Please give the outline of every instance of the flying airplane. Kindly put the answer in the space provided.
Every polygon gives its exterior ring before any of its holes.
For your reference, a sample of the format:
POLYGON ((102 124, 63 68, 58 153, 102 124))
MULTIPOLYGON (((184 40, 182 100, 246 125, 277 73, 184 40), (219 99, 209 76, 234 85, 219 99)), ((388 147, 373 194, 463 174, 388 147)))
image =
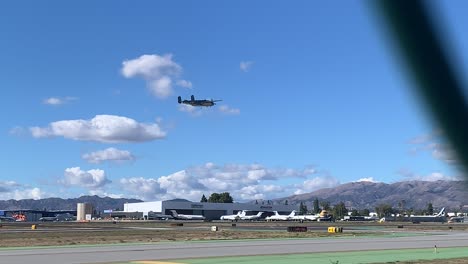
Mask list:
POLYGON ((205 100, 195 100, 195 99, 194 95, 191 95, 191 100, 182 100, 181 96, 178 96, 178 103, 181 104, 185 104, 193 106, 210 107, 215 105, 216 103, 214 102, 223 101, 221 100, 212 100, 214 99, 209 100, 203 99, 205 100))
POLYGON ((294 210, 288 215, 281 215, 277 212, 279 211, 274 211, 274 215, 266 217, 265 220, 270 221, 286 221, 292 219, 295 215, 296 211, 294 210))
POLYGON ((260 212, 256 215, 245 215, 240 218, 242 220, 251 220, 249 221, 258 220, 260 218, 263 213, 264 212, 260 212))
POLYGON ((244 209, 243 211, 239 211, 237 214, 233 215, 224 215, 220 217, 220 220, 227 220, 236 221, 240 219, 244 216, 245 216, 246 212, 244 209))
POLYGON ((446 208, 442 208, 440 212, 438 214, 434 215, 414 215, 410 216, 410 221, 414 223, 421 222, 445 222, 446 220, 445 213, 444 215, 445 209, 446 208))
POLYGON ((171 210, 172 214, 175 219, 184 220, 204 220, 205 218, 204 216, 200 215, 191 215, 179 214, 175 211, 177 210, 171 210))

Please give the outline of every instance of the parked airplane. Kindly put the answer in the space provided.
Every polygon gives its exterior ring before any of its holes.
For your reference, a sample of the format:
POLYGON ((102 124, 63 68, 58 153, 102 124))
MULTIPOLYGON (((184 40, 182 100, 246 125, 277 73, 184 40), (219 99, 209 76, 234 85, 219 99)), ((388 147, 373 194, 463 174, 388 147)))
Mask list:
POLYGON ((0 222, 15 222, 16 220, 15 218, 11 217, 0 216, 0 222))
POLYGON ((185 104, 193 106, 199 106, 210 107, 216 104, 215 102, 221 101, 223 100, 212 100, 214 99, 208 100, 195 100, 195 99, 194 95, 191 95, 191 100, 182 100, 181 96, 178 96, 178 103, 181 104, 185 104))
POLYGON ((277 212, 279 211, 274 211, 274 215, 266 217, 265 220, 270 221, 284 221, 291 220, 295 215, 296 211, 294 210, 288 215, 281 215, 277 212))
POLYGON ((205 218, 204 216, 200 215, 191 215, 179 214, 175 211, 177 210, 171 210, 171 212, 173 216, 175 219, 184 220, 204 220, 205 218))
POLYGON ((290 218, 290 220, 299 221, 318 221, 316 220, 321 217, 320 216, 319 214, 314 214, 316 215, 294 215, 294 216, 290 218))
POLYGON ((249 221, 258 220, 260 218, 263 213, 264 212, 260 212, 256 215, 245 215, 241 217, 241 220, 251 220, 249 221))
POLYGON ((39 221, 44 222, 56 222, 60 220, 58 218, 54 216, 55 217, 43 217, 39 218, 39 221))
POLYGON ((416 215, 410 216, 410 221, 414 223, 421 222, 445 222, 446 220, 445 213, 444 215, 445 209, 446 208, 442 208, 440 212, 438 214, 434 215, 416 215))
POLYGON ((244 216, 245 216, 246 212, 244 209, 243 211, 239 211, 237 214, 229 215, 224 215, 220 217, 220 220, 227 220, 236 221, 240 219, 244 216))
POLYGON ((465 217, 461 216, 452 216, 454 217, 450 217, 448 223, 463 223, 465 221, 465 217))

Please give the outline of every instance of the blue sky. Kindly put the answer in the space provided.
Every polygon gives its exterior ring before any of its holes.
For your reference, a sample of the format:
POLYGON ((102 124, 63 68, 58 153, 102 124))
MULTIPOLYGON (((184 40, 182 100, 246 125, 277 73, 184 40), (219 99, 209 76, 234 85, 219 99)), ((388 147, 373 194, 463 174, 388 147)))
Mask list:
MULTIPOLYGON (((195 2, 181 1, 82 1, 74 3, 59 1, 15 1, 1 4, 0 13, 1 54, 0 85, 4 94, 0 99, 1 162, 0 199, 59 197, 74 197, 84 194, 118 197, 135 197, 147 200, 182 198, 198 200, 202 193, 229 191, 237 201, 275 198, 364 179, 389 183, 414 179, 456 179, 457 173, 451 166, 450 151, 440 139, 440 131, 430 120, 411 88, 411 83, 401 70, 385 34, 367 2, 299 1, 294 3, 263 1, 237 1, 233 3, 214 1, 195 2), (223 99, 213 108, 192 108, 177 104, 177 95, 187 98, 192 94, 198 98, 223 99)), ((468 36, 464 32, 466 3, 459 1, 450 5, 445 1, 437 4, 444 18, 461 69, 466 69, 468 36)))

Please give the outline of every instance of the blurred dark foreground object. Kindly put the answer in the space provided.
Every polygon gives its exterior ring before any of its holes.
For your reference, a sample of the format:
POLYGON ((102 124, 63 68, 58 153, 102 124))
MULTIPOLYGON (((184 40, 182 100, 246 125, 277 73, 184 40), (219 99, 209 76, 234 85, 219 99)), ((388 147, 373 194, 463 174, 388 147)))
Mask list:
POLYGON ((456 158, 466 180, 468 180, 468 109, 467 102, 464 96, 461 78, 457 78, 455 65, 450 60, 446 49, 434 21, 430 19, 430 14, 436 14, 430 10, 430 1, 416 0, 379 0, 370 2, 382 17, 394 41, 409 74, 416 83, 415 87, 425 102, 433 118, 443 131, 446 137, 456 154, 456 158))

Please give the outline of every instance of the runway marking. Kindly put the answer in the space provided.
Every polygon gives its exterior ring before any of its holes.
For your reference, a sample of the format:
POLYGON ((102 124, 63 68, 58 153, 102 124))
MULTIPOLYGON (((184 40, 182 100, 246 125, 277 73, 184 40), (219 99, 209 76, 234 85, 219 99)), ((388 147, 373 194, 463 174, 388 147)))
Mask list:
POLYGON ((183 263, 177 262, 172 262, 156 261, 134 261, 130 263, 135 264, 181 264, 183 263))

